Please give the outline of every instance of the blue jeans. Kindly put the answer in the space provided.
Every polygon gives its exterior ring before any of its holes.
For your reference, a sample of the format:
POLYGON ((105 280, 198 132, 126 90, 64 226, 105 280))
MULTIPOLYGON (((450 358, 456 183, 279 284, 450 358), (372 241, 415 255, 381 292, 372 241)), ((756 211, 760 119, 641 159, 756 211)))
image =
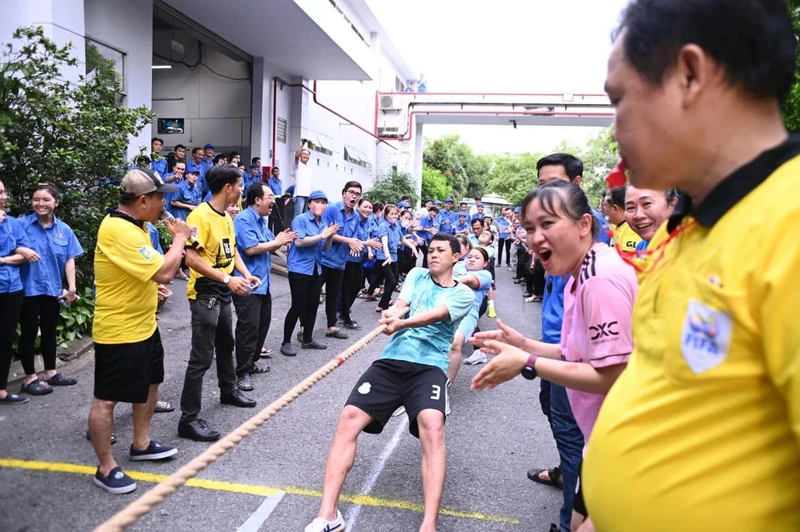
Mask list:
POLYGON ((308 197, 302 196, 296 196, 293 198, 294 212, 293 218, 295 218, 302 214, 308 210, 308 197))
POLYGON ((573 505, 584 445, 584 438, 573 416, 565 387, 550 383, 550 423, 561 461, 564 501, 560 511, 560 527, 562 532, 569 532, 573 505))

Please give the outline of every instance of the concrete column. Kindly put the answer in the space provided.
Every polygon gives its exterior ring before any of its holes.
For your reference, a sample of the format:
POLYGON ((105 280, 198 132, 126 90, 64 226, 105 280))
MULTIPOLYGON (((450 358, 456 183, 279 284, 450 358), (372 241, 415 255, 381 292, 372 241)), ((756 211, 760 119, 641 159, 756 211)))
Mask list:
MULTIPOLYGON (((294 167, 294 155, 296 151, 300 146, 301 141, 310 131, 309 125, 311 121, 310 114, 309 105, 311 101, 311 96, 309 92, 299 87, 294 87, 285 90, 291 90, 291 104, 288 123, 288 133, 287 137, 288 145, 288 158, 290 159, 283 163, 285 167, 294 167)), ((291 177, 285 180, 285 187, 295 183, 295 179, 292 171, 290 172, 282 171, 282 175, 287 176, 292 173, 291 177)), ((311 81, 300 78, 295 78, 289 83, 301 83, 308 87, 311 87, 311 81)), ((308 164, 315 164, 315 158, 312 152, 312 159, 308 164)))
POLYGON ((423 154, 424 150, 423 135, 423 125, 417 122, 415 117, 413 128, 414 132, 412 158, 413 162, 413 176, 417 187, 416 191, 418 195, 421 193, 421 185, 423 166, 423 154))
POLYGON ((273 125, 272 90, 271 78, 266 77, 263 58, 254 58, 253 65, 253 70, 251 124, 251 157, 259 156, 262 160, 262 166, 271 166, 272 150, 272 129, 273 125))

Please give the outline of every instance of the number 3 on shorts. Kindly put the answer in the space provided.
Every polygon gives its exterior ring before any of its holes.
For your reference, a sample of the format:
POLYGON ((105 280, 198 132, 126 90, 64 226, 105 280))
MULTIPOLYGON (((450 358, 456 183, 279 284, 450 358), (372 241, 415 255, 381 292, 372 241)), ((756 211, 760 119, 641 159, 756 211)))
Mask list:
POLYGON ((440 395, 441 387, 438 385, 432 385, 432 394, 431 399, 435 401, 437 401, 440 399, 440 395))

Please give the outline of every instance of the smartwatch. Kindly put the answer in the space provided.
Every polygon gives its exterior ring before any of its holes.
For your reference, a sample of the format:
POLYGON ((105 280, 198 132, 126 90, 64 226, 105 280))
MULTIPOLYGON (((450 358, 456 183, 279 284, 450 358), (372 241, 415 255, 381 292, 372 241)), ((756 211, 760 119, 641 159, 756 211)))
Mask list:
POLYGON ((522 377, 528 380, 532 380, 537 377, 537 373, 535 369, 535 365, 536 361, 539 357, 535 354, 530 354, 530 355, 525 365, 521 371, 522 377))
POLYGON ((230 282, 231 278, 231 276, 229 275, 225 275, 225 276, 223 279, 223 283, 226 285, 230 282))

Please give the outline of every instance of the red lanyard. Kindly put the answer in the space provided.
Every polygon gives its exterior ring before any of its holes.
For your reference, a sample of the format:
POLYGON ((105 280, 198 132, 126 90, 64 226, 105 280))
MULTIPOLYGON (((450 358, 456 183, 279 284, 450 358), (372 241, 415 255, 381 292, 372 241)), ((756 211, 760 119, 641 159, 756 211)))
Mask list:
MULTIPOLYGON (((615 247, 621 258, 635 269, 637 273, 648 273, 654 270, 657 265, 663 260, 666 251, 666 247, 679 235, 687 229, 697 224, 697 220, 692 220, 682 224, 672 231, 667 238, 654 248, 649 248, 645 250, 633 251, 624 250, 620 247, 618 242, 615 242, 615 247), (642 262, 646 263, 647 269, 638 264, 642 262)), ((609 229, 608 234, 613 239, 613 230, 609 229)))

